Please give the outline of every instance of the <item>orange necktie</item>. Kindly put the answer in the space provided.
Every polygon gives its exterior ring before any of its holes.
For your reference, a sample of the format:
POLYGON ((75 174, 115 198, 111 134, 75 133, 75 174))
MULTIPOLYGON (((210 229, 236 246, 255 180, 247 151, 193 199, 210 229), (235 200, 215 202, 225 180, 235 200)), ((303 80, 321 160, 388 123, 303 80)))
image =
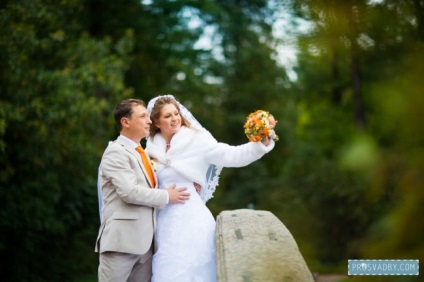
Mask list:
POLYGON ((136 147, 136 151, 138 151, 140 155, 144 166, 147 171, 149 179, 151 183, 153 188, 155 188, 156 182, 155 184, 155 179, 153 173, 152 167, 148 159, 144 150, 141 146, 137 146, 139 147, 136 147))

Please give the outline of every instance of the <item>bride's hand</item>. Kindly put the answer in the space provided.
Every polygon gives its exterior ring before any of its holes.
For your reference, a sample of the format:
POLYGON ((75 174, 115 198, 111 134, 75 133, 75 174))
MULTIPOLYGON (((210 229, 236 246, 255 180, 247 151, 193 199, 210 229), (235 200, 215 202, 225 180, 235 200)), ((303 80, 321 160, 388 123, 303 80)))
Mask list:
POLYGON ((266 136, 262 138, 261 142, 266 146, 268 146, 270 144, 271 140, 271 138, 267 136, 266 136))
POLYGON ((193 183, 193 184, 195 188, 197 193, 200 195, 201 187, 200 185, 194 182, 193 183))

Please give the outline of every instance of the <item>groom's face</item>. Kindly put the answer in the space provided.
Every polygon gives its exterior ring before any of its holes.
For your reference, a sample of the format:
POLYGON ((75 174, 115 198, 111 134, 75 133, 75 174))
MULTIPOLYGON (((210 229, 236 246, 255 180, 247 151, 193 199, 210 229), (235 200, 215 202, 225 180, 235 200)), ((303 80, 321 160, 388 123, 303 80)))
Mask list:
POLYGON ((149 117, 148 113, 145 107, 141 105, 134 105, 132 109, 132 112, 131 117, 125 120, 123 126, 128 129, 128 130, 132 136, 138 140, 140 140, 148 136, 149 134, 151 121, 149 117))

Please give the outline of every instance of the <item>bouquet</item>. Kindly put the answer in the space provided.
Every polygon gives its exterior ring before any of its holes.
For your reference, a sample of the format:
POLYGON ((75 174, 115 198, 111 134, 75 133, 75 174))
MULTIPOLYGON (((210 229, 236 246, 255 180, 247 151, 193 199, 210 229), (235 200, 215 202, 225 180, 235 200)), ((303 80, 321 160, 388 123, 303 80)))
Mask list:
POLYGON ((249 115, 244 126, 244 131, 248 139, 252 142, 257 142, 261 141, 266 135, 275 141, 278 141, 279 139, 274 130, 274 128, 277 122, 274 118, 269 112, 261 110, 257 110, 249 115))

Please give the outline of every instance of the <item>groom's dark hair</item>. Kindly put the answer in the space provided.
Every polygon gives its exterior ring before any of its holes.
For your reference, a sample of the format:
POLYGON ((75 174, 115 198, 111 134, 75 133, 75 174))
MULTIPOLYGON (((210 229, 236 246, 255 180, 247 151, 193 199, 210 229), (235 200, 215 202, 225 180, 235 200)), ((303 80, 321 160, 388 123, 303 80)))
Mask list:
POLYGON ((122 101, 115 107, 114 116, 118 131, 121 132, 122 128, 121 120, 123 117, 130 118, 133 112, 133 107, 137 105, 142 105, 143 107, 147 107, 144 101, 140 99, 127 99, 122 101))

